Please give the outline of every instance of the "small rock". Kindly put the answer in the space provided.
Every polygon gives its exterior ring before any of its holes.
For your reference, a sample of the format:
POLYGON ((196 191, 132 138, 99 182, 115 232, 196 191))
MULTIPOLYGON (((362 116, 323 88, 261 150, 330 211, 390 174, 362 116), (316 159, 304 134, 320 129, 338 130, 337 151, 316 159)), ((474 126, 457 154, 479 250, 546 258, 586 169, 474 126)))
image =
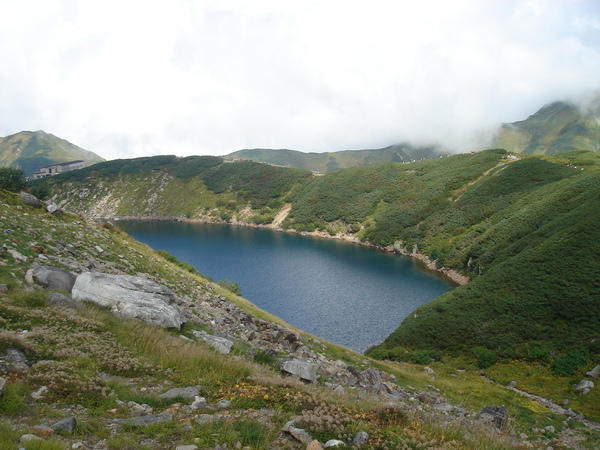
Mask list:
POLYGON ((16 250, 11 248, 10 247, 7 251, 16 261, 27 262, 28 258, 20 253, 16 250))
POLYGON ((38 425, 31 427, 30 431, 37 436, 45 438, 47 438, 53 435, 54 433, 54 429, 44 424, 40 425, 38 425))
POLYGON ((2 397, 6 383, 6 379, 2 377, 0 377, 0 397, 2 397))
POLYGON ((591 370, 587 372, 586 371, 586 376, 588 376, 592 378, 598 378, 600 373, 600 364, 598 364, 591 370))
POLYGON ((224 400, 220 400, 216 405, 218 408, 223 409, 227 408, 231 405, 231 401, 230 401, 226 399, 222 399, 224 400))
POLYGON ((314 440, 310 442, 306 448, 306 450, 323 450, 323 448, 318 440, 314 440))
POLYGON ((7 293, 8 291, 8 286, 5 284, 0 284, 0 292, 3 293, 7 293))
POLYGON ((440 401, 437 396, 427 392, 420 394, 418 398, 423 403, 429 405, 434 405, 440 402, 440 401))
POLYGON ((197 387, 186 387, 184 388, 173 388, 164 393, 158 396, 159 398, 166 399, 174 399, 179 397, 188 400, 195 400, 196 397, 200 395, 197 387))
POLYGON ((582 380, 576 387, 575 389, 582 392, 585 395, 589 393, 592 388, 594 388, 594 384, 592 381, 588 380, 582 380))
POLYGON ((423 368, 423 371, 429 374, 433 374, 435 373, 434 370, 427 366, 423 368))
POLYGON ((367 443, 369 438, 369 434, 363 431, 361 431, 357 433, 352 442, 352 445, 363 445, 367 443))
POLYGON ((54 430, 60 430, 64 431, 68 433, 73 433, 75 430, 77 423, 75 417, 70 417, 59 421, 52 425, 51 428, 54 430))
POLYGON ((10 365, 11 368, 16 371, 21 371, 29 369, 31 366, 31 364, 25 355, 21 352, 15 349, 8 349, 5 359, 10 365))
POLYGON ((197 446, 192 444, 193 445, 183 445, 177 446, 175 450, 198 450, 198 448, 197 446))
POLYGON ((344 442, 339 440, 333 439, 331 439, 325 443, 324 448, 336 447, 341 445, 342 446, 346 445, 345 444, 344 442))
POLYGON ((517 382, 515 381, 511 381, 508 385, 508 387, 513 388, 515 388, 517 384, 517 382))
POLYGON ((207 343, 220 353, 223 354, 229 354, 234 344, 232 340, 222 337, 211 335, 205 332, 201 331, 193 330, 192 333, 195 337, 207 343))
POLYGON ((303 429, 297 428, 294 425, 294 420, 287 422, 284 426, 281 431, 286 432, 293 436, 297 440, 306 444, 312 443, 313 439, 307 431, 303 429))
POLYGON ((168 414, 163 413, 161 414, 154 414, 137 417, 130 418, 126 419, 112 419, 114 423, 123 424, 127 424, 139 426, 144 426, 154 424, 169 422, 173 420, 173 414, 168 414))
POLYGON ((48 212, 56 217, 60 217, 62 212, 61 211, 57 204, 53 202, 54 203, 52 203, 46 207, 47 212, 48 212))
POLYGON ((41 386, 37 391, 29 395, 35 400, 37 400, 45 397, 45 395, 47 392, 48 391, 48 387, 46 386, 41 386))
POLYGON ((495 427, 501 431, 505 431, 509 425, 509 419, 508 410, 503 406, 495 406, 493 407, 487 406, 477 415, 477 419, 489 422, 495 427))
POLYGON ((208 407, 208 405, 205 398, 204 397, 196 396, 195 399, 190 406, 192 410, 200 409, 204 409, 208 407))
POLYGON ((19 442, 24 445, 31 443, 32 444, 38 444, 38 445, 45 441, 41 438, 33 434, 26 434, 21 436, 19 442))
POLYGON ((216 421, 220 420, 221 416, 216 414, 214 415, 206 414, 202 414, 196 419, 196 423, 201 426, 210 424, 216 421))

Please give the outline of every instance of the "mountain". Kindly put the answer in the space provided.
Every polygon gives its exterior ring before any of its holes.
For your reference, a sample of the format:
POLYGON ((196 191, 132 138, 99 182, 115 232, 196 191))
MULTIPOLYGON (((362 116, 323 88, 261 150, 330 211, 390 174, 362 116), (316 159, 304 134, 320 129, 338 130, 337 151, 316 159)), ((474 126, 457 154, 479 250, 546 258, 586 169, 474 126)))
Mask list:
POLYGON ((307 169, 314 172, 325 173, 349 167, 375 165, 387 162, 406 162, 424 159, 429 159, 448 155, 436 146, 418 147, 405 143, 395 145, 380 149, 358 150, 350 150, 320 153, 308 153, 292 150, 282 149, 278 150, 268 149, 247 149, 234 152, 223 157, 229 160, 249 160, 288 167, 307 169))
POLYGON ((89 151, 83 149, 65 140, 43 131, 23 131, 0 139, 0 166, 22 169, 26 176, 32 176, 35 171, 42 167, 58 163, 79 160, 83 160, 87 166, 104 160, 103 158, 89 151))
POLYGON ((410 358, 420 351, 457 352, 466 355, 481 347, 501 358, 528 358, 540 352, 551 365, 555 358, 581 348, 595 356, 600 353, 600 287, 594 274, 600 273, 600 209, 596 203, 600 197, 600 153, 579 151, 544 157, 512 154, 502 150, 490 150, 472 154, 462 154, 410 163, 391 163, 342 169, 318 177, 303 169, 292 169, 245 161, 228 163, 217 157, 178 158, 170 156, 104 162, 90 168, 59 175, 43 181, 50 189, 56 202, 73 211, 92 217, 122 217, 262 224, 300 232, 350 239, 423 259, 432 267, 469 282, 414 312, 384 343, 369 354, 388 359, 410 358))
MULTIPOLYGON (((555 376, 547 369, 549 354, 531 352, 539 359, 501 360, 485 368, 468 356, 446 355, 442 363, 434 351, 409 352, 414 362, 376 361, 297 330, 198 274, 194 269, 163 251, 155 252, 126 235, 108 221, 103 223, 63 211, 59 216, 22 203, 19 196, 0 190, 0 223, 12 224, 0 231, 0 448, 32 447, 21 436, 34 433, 48 440, 34 443, 36 448, 132 448, 131 443, 143 442, 145 448, 172 448, 193 442, 200 448, 229 447, 267 448, 307 448, 292 437, 309 435, 323 443, 333 438, 349 442, 361 431, 368 433, 368 442, 382 448, 534 448, 541 447, 592 449, 600 444, 597 388, 584 395, 574 387, 597 361, 590 361, 572 376, 555 376), (122 303, 117 309, 72 301, 64 288, 58 295, 40 276, 50 266, 63 270, 62 276, 70 279, 90 270, 97 275, 135 276, 137 289, 151 280, 172 291, 170 302, 184 313, 187 323, 180 329, 165 330, 118 314, 129 309, 122 303), (202 341, 213 335, 213 341, 233 343, 232 353, 224 356, 202 341), (309 385, 281 373, 281 367, 294 371, 292 361, 298 366, 297 376, 317 376, 309 385), (63 419, 75 426, 75 431, 49 431, 63 419), (294 430, 283 424, 295 418, 294 430), (512 381, 519 389, 505 388, 512 381)), ((158 180, 164 184, 148 196, 169 198, 168 183, 181 178, 175 176, 176 158, 162 159, 163 169, 147 160, 134 162, 143 173, 126 172, 127 160, 103 178, 90 170, 84 179, 68 181, 62 188, 76 188, 80 200, 98 194, 97 209, 111 208, 111 192, 131 193, 158 180), (128 184, 129 190, 121 191, 116 184, 128 184)), ((521 160, 510 162, 497 151, 451 160, 452 165, 477 163, 481 178, 471 175, 469 183, 488 182, 521 160)), ((386 164, 404 169, 407 177, 450 175, 451 171, 425 165, 386 164)), ((598 249, 582 242, 592 256, 580 258, 581 268, 596 273, 597 266, 587 267, 598 249)), ((567 263, 563 281, 583 295, 567 263)), ((536 257, 570 261, 569 252, 549 253, 536 257)), ((228 164, 202 159, 205 173, 228 164)), ((235 199, 234 192, 214 194, 216 202, 235 199)), ((65 174, 44 180, 58 189, 65 174)), ((189 186, 200 185, 199 174, 188 177, 189 186)), ((512 282, 513 292, 526 286, 519 278, 512 282)), ((259 184, 264 184, 272 168, 267 167, 259 184)), ((547 170, 538 175, 550 187, 547 170)), ((567 248, 582 234, 576 229, 567 248)), ((154 207, 158 202, 148 199, 142 206, 154 207)), ((441 314, 445 306, 435 305, 435 312, 441 314)), ((512 309, 498 304, 498 313, 512 309)), ((460 189, 450 201, 459 202, 460 189)), ((468 304, 468 311, 477 313, 476 306, 468 304)), ((542 261, 541 275, 549 269, 542 261)), ((509 282, 515 271, 505 274, 509 282)), ((559 326, 569 326, 567 317, 559 326)))
MULTIPOLYGON (((403 448, 500 449, 518 446, 524 448, 555 447, 597 448, 599 434, 577 413, 592 416, 594 392, 568 404, 576 413, 552 404, 552 411, 524 392, 512 391, 481 376, 480 369, 462 361, 428 362, 427 372, 420 364, 380 362, 304 333, 199 275, 194 269, 163 251, 156 253, 107 222, 100 223, 62 211, 61 215, 24 204, 17 195, 0 190, 0 223, 12 225, 0 228, 0 449, 28 448, 51 449, 84 448, 137 449, 193 448, 304 449, 311 440, 310 448, 321 448, 331 439, 341 440, 349 448, 403 448), (83 290, 79 281, 93 278, 107 291, 120 293, 118 304, 98 306, 91 297, 84 301, 74 300, 83 290), (187 321, 180 329, 155 326, 163 311, 177 309, 187 321), (132 302, 147 286, 153 293, 140 304, 147 314, 132 314, 132 302)), ((570 380, 553 380, 553 392, 569 391, 570 380)), ((509 379, 520 374, 506 366, 509 379)))
POLYGON ((558 101, 546 105, 525 120, 502 125, 492 145, 494 147, 503 148, 513 152, 528 154, 554 154, 579 150, 600 151, 600 100, 596 99, 586 107, 581 107, 573 103, 558 101))

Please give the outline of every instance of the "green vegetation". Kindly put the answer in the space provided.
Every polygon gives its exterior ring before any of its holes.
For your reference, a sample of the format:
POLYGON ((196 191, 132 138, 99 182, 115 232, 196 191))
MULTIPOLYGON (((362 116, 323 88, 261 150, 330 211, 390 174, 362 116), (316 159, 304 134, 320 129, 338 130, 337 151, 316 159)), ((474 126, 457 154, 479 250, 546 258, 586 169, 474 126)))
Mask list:
POLYGON ((0 167, 0 189, 5 189, 13 192, 17 192, 25 188, 27 184, 22 170, 8 167, 0 167))
POLYGON ((164 250, 157 250, 157 254, 161 256, 168 261, 172 263, 186 271, 192 274, 199 274, 196 268, 188 263, 179 260, 168 252, 164 250))
POLYGON ((241 288, 238 282, 232 282, 226 279, 224 279, 217 282, 218 285, 239 296, 242 296, 242 293, 241 288))
POLYGON ((321 230, 331 235, 349 233, 366 242, 407 254, 422 253, 437 267, 452 270, 470 278, 470 282, 415 310, 385 342, 368 351, 372 357, 423 362, 427 358, 420 351, 468 356, 483 367, 508 359, 523 358, 550 366, 555 359, 567 356, 572 350, 587 349, 594 359, 599 352, 600 316, 596 300, 600 295, 597 279, 600 238, 600 211, 595 205, 600 194, 600 154, 580 151, 543 157, 520 156, 499 149, 408 163, 392 162, 376 166, 353 167, 315 177, 304 171, 245 161, 226 164, 214 157, 177 158, 169 156, 101 163, 93 167, 44 180, 44 184, 72 210, 87 214, 251 222, 261 224, 270 223, 285 201, 293 205, 281 227, 301 231, 321 230), (474 354, 471 349, 480 347, 491 353, 474 354))
POLYGON ((247 220, 249 216, 258 223, 270 223, 284 203, 287 196, 301 183, 311 176, 310 172, 298 169, 287 169, 253 162, 223 163, 223 159, 209 156, 178 158, 174 156, 159 156, 122 160, 107 161, 80 170, 69 172, 34 182, 34 188, 45 188, 58 195, 57 200, 72 210, 88 214, 97 209, 97 198, 105 198, 111 206, 110 215, 173 219, 177 218, 219 221, 247 220))
MULTIPOLYGON (((40 444, 23 444, 23 448, 70 448, 79 441, 90 447, 102 441, 107 448, 162 448, 193 443, 202 448, 214 448, 216 444, 257 448, 281 448, 276 440, 283 425, 293 417, 315 437, 351 439, 357 431, 368 431, 372 445, 391 448, 506 448, 507 442, 500 436, 489 437, 484 431, 437 419, 397 407, 389 407, 352 396, 334 396, 328 388, 281 377, 272 354, 239 351, 234 357, 219 354, 204 344, 181 339, 177 331, 160 329, 111 314, 107 309, 88 304, 81 310, 47 306, 48 291, 24 288, 25 272, 41 254, 31 246, 31 241, 48 251, 46 258, 58 261, 63 257, 57 242, 75 242, 80 255, 100 244, 105 250, 95 262, 99 266, 130 274, 141 273, 170 287, 178 297, 197 303, 215 297, 237 305, 258 318, 275 321, 303 336, 303 343, 332 361, 343 360, 359 370, 376 367, 393 374, 401 387, 416 396, 421 389, 433 389, 439 395, 476 412, 488 404, 507 404, 516 432, 538 433, 532 430, 550 425, 559 426, 560 421, 536 403, 481 379, 477 367, 461 360, 443 359, 440 353, 429 353, 429 360, 437 375, 433 378, 416 365, 379 362, 326 342, 318 341, 254 307, 248 302, 190 272, 134 240, 109 224, 97 224, 66 212, 59 217, 19 203, 18 196, 0 190, 2 223, 10 223, 12 228, 0 227, 0 240, 30 258, 26 263, 0 252, 0 283, 8 285, 0 294, 0 353, 11 347, 24 353, 34 366, 23 372, 11 373, 0 401, 0 448, 19 448, 19 437, 41 423, 51 424, 68 415, 76 414, 78 425, 73 434, 59 432, 40 444), (182 399, 164 400, 157 396, 171 387, 197 386, 211 406, 223 398, 232 401, 221 421, 213 410, 191 411, 182 399), (159 413, 174 413, 176 421, 142 427, 124 424, 112 429, 113 419, 131 417, 128 402, 147 405, 159 413), (45 397, 34 402, 29 395, 45 385, 50 388, 45 397), (195 422, 203 412, 214 418, 207 426, 195 422)), ((594 418, 592 406, 597 397, 573 399, 579 410, 594 418)), ((497 378, 518 376, 519 371, 498 362, 489 369, 505 369, 497 378)), ((599 442, 591 435, 585 445, 591 449, 599 442)), ((197 322, 189 327, 202 327, 197 322)))

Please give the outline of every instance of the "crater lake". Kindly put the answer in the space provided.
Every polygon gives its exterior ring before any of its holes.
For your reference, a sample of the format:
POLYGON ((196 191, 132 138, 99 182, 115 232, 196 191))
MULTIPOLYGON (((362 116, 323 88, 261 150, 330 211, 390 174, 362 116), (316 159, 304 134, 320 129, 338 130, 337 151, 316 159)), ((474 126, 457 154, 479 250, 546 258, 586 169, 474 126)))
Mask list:
POLYGON ((417 307, 452 289, 454 284, 415 259, 339 240, 285 233, 269 229, 223 225, 162 221, 119 221, 118 226, 125 232, 156 250, 165 250, 177 258, 194 266, 199 272, 215 281, 226 280, 240 284, 243 296, 262 309, 311 334, 360 352, 383 341, 417 307))

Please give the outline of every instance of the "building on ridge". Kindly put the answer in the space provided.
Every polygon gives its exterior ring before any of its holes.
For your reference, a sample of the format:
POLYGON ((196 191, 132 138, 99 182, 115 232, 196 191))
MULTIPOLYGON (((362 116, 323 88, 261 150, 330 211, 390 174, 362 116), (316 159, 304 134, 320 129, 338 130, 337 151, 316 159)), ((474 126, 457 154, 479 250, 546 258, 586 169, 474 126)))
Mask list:
POLYGON ((84 168, 85 164, 83 160, 76 160, 68 162, 59 163, 43 167, 38 170, 34 172, 33 179, 43 178, 70 171, 84 168))

